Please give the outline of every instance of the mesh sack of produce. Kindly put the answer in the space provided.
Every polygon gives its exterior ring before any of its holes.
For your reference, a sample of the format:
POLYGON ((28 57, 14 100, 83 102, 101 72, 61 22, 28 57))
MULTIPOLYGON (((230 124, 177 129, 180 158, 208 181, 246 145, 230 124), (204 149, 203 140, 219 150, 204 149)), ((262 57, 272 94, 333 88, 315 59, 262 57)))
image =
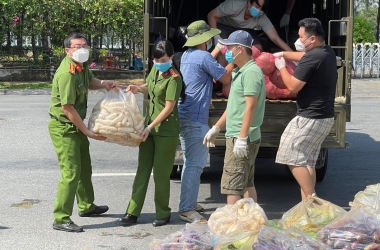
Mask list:
POLYGON ((251 58, 255 59, 261 55, 261 53, 259 49, 255 46, 253 45, 251 48, 252 51, 251 58))
POLYGON ((88 128, 94 132, 107 137, 106 142, 116 143, 125 146, 137 147, 141 143, 142 139, 140 134, 144 127, 144 119, 139 110, 134 94, 130 92, 125 93, 117 89, 112 89, 106 93, 94 107, 91 116, 89 117, 88 128))
MULTIPOLYGON (((275 69, 269 76, 269 78, 272 84, 281 89, 287 89, 286 85, 285 84, 282 79, 280 71, 277 69, 275 69)), ((285 67, 287 71, 288 71, 290 75, 294 75, 293 74, 296 68, 295 64, 291 61, 285 60, 286 64, 285 67)))
POLYGON ((364 191, 359 191, 355 196, 353 201, 348 204, 352 207, 357 206, 362 206, 371 214, 375 216, 379 219, 380 219, 380 184, 376 184, 372 185, 368 185, 364 191))
POLYGON ((315 196, 303 200, 285 213, 283 215, 281 219, 278 223, 284 229, 288 228, 292 226, 300 228, 303 231, 312 235, 317 232, 328 224, 335 219, 347 213, 344 209, 330 202, 315 196))
POLYGON ((338 218, 320 230, 317 234, 317 239, 322 242, 325 243, 334 249, 353 249, 376 250, 380 250, 380 221, 374 216, 370 214, 361 206, 351 207, 351 210, 344 215, 338 218))
POLYGON ((254 250, 327 250, 332 249, 325 244, 314 239, 299 229, 295 227, 291 227, 285 230, 280 230, 272 227, 264 226, 260 231, 258 235, 258 240, 254 244, 252 248, 254 250))
POLYGON ((276 69, 275 62, 276 57, 273 54, 265 52, 262 52, 256 59, 256 63, 260 68, 262 70, 263 74, 268 76, 276 69))
POLYGON ((211 235, 216 237, 240 230, 258 231, 262 226, 267 225, 268 220, 262 208, 255 202, 250 198, 239 199, 234 205, 230 204, 220 208, 217 208, 215 212, 212 213, 208 221, 208 226, 209 226, 211 235))
POLYGON ((192 250, 214 250, 213 244, 211 244, 211 239, 208 227, 206 223, 192 222, 194 223, 187 223, 183 231, 178 231, 170 235, 164 239, 154 239, 149 245, 149 250, 181 250, 185 249, 192 250))
POLYGON ((297 94, 296 93, 292 93, 287 89, 282 89, 277 87, 273 84, 268 76, 264 75, 264 78, 266 90, 266 98, 273 100, 290 99, 295 99, 297 94))
POLYGON ((257 238, 258 230, 239 230, 221 236, 217 238, 214 248, 216 250, 228 250, 232 249, 239 250, 243 250, 252 249, 253 244, 257 241, 257 238))

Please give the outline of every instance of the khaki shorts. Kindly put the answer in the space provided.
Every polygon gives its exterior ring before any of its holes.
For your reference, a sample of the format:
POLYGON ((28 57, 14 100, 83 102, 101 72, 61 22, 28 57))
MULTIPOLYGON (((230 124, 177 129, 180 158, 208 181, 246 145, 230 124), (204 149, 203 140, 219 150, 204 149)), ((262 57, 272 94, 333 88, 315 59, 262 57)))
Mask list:
POLYGON ((321 147, 321 144, 329 133, 334 123, 334 118, 317 119, 313 119, 297 116, 296 115, 289 123, 282 134, 279 147, 276 158, 276 163, 284 164, 292 166, 305 166, 315 167, 321 147))
POLYGON ((233 149, 236 138, 226 138, 226 150, 225 154, 223 172, 221 182, 221 193, 224 194, 243 195, 246 187, 254 187, 254 174, 255 166, 254 164, 256 159, 260 144, 260 140, 252 142, 247 142, 248 146, 247 153, 248 157, 238 158, 233 154, 233 149))

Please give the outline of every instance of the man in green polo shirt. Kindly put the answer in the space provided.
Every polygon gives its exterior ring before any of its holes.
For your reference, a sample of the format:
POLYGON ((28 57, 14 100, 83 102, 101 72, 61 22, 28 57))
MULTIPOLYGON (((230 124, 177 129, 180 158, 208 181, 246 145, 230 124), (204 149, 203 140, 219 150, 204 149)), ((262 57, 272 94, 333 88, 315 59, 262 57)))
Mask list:
POLYGON ((256 190, 254 186, 254 165, 260 144, 261 136, 260 127, 263 121, 265 105, 265 87, 264 78, 261 70, 250 57, 252 53, 251 48, 253 40, 250 34, 245 31, 239 30, 230 34, 229 39, 220 39, 219 43, 227 46, 227 50, 225 56, 228 63, 233 63, 238 66, 232 71, 232 81, 226 110, 222 116, 206 135, 204 139, 204 143, 210 146, 214 145, 214 141, 220 131, 220 127, 226 125, 226 148, 222 179, 221 182, 221 193, 227 195, 227 204, 233 204, 241 198, 251 198, 257 202, 257 197, 256 190))
POLYGON ((88 90, 107 89, 107 92, 116 85, 111 81, 102 81, 94 77, 88 66, 89 49, 86 38, 81 33, 70 33, 64 41, 66 56, 61 63, 54 76, 51 97, 49 112, 51 118, 48 127, 52 142, 58 157, 61 175, 59 181, 57 195, 54 208, 54 218, 53 229, 71 232, 80 232, 84 229, 71 221, 70 217, 72 214, 75 196, 76 197, 78 206, 79 216, 83 217, 87 217, 104 213, 108 210, 108 206, 96 206, 94 203, 94 193, 91 179, 92 171, 91 161, 89 151, 89 142, 88 137, 98 140, 105 140, 106 138, 89 130, 83 121, 86 115, 87 109, 88 90))

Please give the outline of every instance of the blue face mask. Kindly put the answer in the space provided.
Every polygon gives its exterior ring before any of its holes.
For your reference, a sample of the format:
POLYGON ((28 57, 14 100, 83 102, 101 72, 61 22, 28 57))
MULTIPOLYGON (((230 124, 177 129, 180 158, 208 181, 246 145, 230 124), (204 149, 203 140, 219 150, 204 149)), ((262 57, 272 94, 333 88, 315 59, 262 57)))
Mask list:
POLYGON ((249 10, 250 13, 252 17, 260 17, 263 13, 263 12, 252 6, 249 10))
POLYGON ((172 60, 171 59, 167 62, 163 63, 158 63, 154 62, 154 64, 157 69, 158 70, 162 72, 166 72, 167 71, 171 68, 172 64, 172 60))
POLYGON ((233 51, 238 47, 235 47, 235 48, 231 50, 227 50, 225 54, 225 58, 228 63, 232 63, 235 59, 240 53, 240 51, 234 58, 233 55, 233 51))
POLYGON ((211 41, 210 43, 206 43, 207 49, 205 50, 209 51, 211 49, 212 45, 211 41))

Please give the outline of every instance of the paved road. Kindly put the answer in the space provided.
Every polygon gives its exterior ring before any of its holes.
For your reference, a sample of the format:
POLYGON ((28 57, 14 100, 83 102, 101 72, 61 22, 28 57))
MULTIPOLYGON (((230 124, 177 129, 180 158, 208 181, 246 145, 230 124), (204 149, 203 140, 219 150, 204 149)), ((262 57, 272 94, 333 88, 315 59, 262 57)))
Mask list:
MULTIPOLYGON (((52 211, 59 174, 56 157, 47 132, 49 94, 49 90, 14 91, 0 92, 0 226, 0 250, 17 249, 71 249, 76 250, 99 249, 147 249, 153 238, 162 238, 184 227, 184 223, 178 217, 178 206, 180 182, 177 178, 172 181, 171 192, 172 221, 168 226, 153 228, 151 224, 155 217, 151 182, 143 211, 138 224, 130 227, 122 227, 116 220, 124 214, 129 199, 136 166, 137 149, 91 140, 91 147, 94 173, 93 180, 97 204, 108 204, 111 210, 103 217, 91 218, 79 218, 75 207, 72 218, 77 224, 85 226, 85 233, 68 233, 52 230, 52 211)), ((350 144, 350 148, 339 150, 330 150, 329 167, 325 180, 316 186, 319 196, 346 208, 356 192, 364 189, 366 185, 380 182, 380 132, 379 128, 380 114, 380 79, 367 80, 353 80, 352 121, 347 124, 347 140, 350 144)), ((255 179, 258 192, 259 202, 270 219, 278 219, 286 211, 299 202, 299 192, 297 183, 286 175, 283 167, 275 164, 273 159, 258 159, 255 179)), ((221 159, 213 158, 216 168, 208 168, 202 176, 202 180, 199 201, 205 208, 205 214, 207 218, 216 208, 224 205, 225 197, 221 195, 219 190, 220 172, 222 165, 221 159)), ((89 95, 89 107, 93 106, 102 95, 99 91, 89 95)), ((138 102, 141 104, 141 95, 138 102)))

